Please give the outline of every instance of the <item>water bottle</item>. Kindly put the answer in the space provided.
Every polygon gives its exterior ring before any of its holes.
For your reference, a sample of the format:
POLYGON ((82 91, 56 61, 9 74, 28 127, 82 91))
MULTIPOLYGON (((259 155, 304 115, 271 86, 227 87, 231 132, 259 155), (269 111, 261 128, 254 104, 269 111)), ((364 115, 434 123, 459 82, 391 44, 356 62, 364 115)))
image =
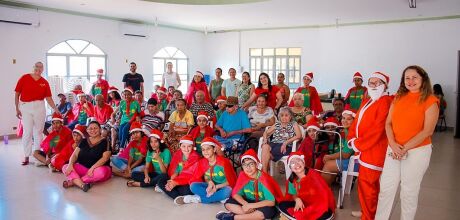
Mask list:
POLYGON ((4 144, 7 145, 8 145, 8 135, 4 135, 4 144))

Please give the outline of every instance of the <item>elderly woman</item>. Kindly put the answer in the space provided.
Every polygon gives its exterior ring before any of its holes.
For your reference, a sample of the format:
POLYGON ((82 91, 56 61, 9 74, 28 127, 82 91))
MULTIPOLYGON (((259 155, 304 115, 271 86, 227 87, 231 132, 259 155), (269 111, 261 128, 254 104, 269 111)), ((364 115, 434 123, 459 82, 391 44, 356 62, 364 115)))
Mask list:
POLYGON ((195 93, 195 102, 190 106, 190 110, 191 111, 195 119, 197 117, 199 112, 202 111, 203 111, 207 112, 208 116, 213 119, 215 118, 215 112, 212 105, 209 102, 205 102, 205 92, 200 90, 195 93))
POLYGON ((262 135, 266 127, 269 126, 273 125, 275 122, 275 116, 273 110, 269 107, 267 105, 267 96, 263 94, 257 98, 257 105, 255 106, 250 106, 248 116, 251 124, 251 128, 253 129, 251 136, 258 138, 260 138, 262 135))
POLYGON ((244 105, 244 104, 250 97, 254 92, 255 86, 251 83, 250 76, 248 72, 243 72, 242 75, 242 80, 241 84, 239 84, 236 91, 238 99, 238 106, 241 107, 244 105))
POLYGON ((292 111, 294 116, 294 120, 300 125, 302 125, 305 129, 306 127, 306 123, 313 117, 312 112, 309 108, 303 106, 304 100, 304 95, 300 93, 295 93, 292 99, 293 99, 294 106, 290 107, 292 111))
POLYGON ((281 105, 281 104, 283 100, 282 95, 282 91, 276 86, 272 85, 271 81, 267 73, 261 73, 259 76, 259 80, 257 88, 254 91, 251 96, 242 107, 243 109, 247 109, 256 99, 260 94, 265 93, 267 94, 267 98, 268 102, 267 105, 276 111, 281 105))
POLYGON ((194 120, 193 115, 190 111, 186 109, 186 101, 183 99, 177 99, 176 102, 176 108, 177 110, 172 113, 169 118, 170 125, 169 126, 169 132, 166 141, 168 145, 172 152, 175 152, 179 147, 178 143, 180 139, 183 135, 187 134, 194 124, 194 120))
POLYGON ((89 137, 86 139, 81 141, 77 148, 74 151, 70 159, 69 164, 63 166, 63 171, 67 178, 67 180, 63 182, 63 187, 68 188, 72 186, 76 186, 80 188, 85 192, 87 192, 91 186, 90 184, 105 181, 111 178, 112 174, 110 166, 110 160, 111 152, 107 140, 101 136, 101 125, 97 121, 93 121, 88 124, 87 132, 89 137))
POLYGON ((263 171, 267 173, 268 169, 270 160, 278 161, 284 156, 286 156, 290 154, 292 150, 292 143, 297 140, 300 140, 302 136, 300 129, 298 125, 293 119, 293 113, 288 107, 284 107, 279 110, 278 117, 279 121, 278 121, 272 126, 267 129, 263 134, 262 157, 262 161, 263 171), (269 136, 273 136, 271 140, 269 140, 269 136))
POLYGON ((204 74, 197 70, 190 85, 187 90, 188 90, 186 96, 185 94, 185 98, 187 106, 191 106, 194 100, 194 96, 197 91, 203 91, 205 96, 205 101, 209 103, 211 102, 211 100, 206 83, 204 79, 204 74))

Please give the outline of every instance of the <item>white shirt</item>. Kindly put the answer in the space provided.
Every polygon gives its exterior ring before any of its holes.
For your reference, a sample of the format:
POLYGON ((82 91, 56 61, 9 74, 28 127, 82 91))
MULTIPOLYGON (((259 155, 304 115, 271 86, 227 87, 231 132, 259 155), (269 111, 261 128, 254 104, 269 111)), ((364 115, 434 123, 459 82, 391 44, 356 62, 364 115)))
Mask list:
POLYGON ((169 86, 174 86, 174 87, 176 90, 179 84, 179 83, 177 79, 177 73, 175 72, 168 73, 167 72, 163 73, 163 77, 165 84, 165 88, 169 88, 169 86))

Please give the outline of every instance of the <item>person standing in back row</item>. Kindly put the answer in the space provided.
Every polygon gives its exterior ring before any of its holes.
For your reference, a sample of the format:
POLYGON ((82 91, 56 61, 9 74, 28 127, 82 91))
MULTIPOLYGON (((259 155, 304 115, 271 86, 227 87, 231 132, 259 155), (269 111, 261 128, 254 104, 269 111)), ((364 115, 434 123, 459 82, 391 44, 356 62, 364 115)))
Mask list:
POLYGON ((237 79, 236 76, 236 71, 234 68, 230 68, 228 72, 230 78, 223 81, 221 95, 224 96, 228 97, 231 96, 236 96, 237 98, 237 94, 236 91, 238 86, 242 83, 241 80, 237 79))
POLYGON ((161 87, 170 88, 168 87, 173 86, 175 90, 176 89, 179 88, 181 84, 181 80, 178 73, 173 71, 173 66, 172 62, 167 62, 166 67, 167 65, 167 71, 163 73, 161 87))
POLYGON ((131 87, 133 91, 134 92, 140 90, 144 95, 144 80, 142 75, 136 72, 137 66, 135 62, 131 62, 130 65, 130 72, 125 74, 122 81, 124 84, 124 88, 131 87))

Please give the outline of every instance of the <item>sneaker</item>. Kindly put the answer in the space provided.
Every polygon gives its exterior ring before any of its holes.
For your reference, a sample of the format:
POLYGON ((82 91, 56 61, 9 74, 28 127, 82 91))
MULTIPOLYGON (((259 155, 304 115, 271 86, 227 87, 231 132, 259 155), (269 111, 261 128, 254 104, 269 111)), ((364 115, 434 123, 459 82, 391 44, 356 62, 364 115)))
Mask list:
POLYGON ((36 167, 45 166, 47 165, 43 163, 37 160, 37 161, 34 162, 34 164, 36 167))
POLYGON ((361 218, 362 214, 362 212, 360 211, 352 211, 351 214, 353 217, 361 218))
POLYGON ((225 204, 225 202, 229 199, 223 199, 225 200, 221 200, 220 203, 225 204))
POLYGON ((221 211, 217 213, 216 218, 216 219, 221 220, 234 220, 234 214, 229 212, 221 211))
POLYGON ((185 204, 184 200, 185 196, 179 196, 174 199, 174 204, 178 205, 182 205, 185 204))
POLYGON ((158 193, 163 193, 163 191, 159 186, 155 186, 154 191, 158 193))
POLYGON ((184 197, 184 203, 188 204, 191 203, 201 203, 201 198, 197 195, 188 195, 184 197))

